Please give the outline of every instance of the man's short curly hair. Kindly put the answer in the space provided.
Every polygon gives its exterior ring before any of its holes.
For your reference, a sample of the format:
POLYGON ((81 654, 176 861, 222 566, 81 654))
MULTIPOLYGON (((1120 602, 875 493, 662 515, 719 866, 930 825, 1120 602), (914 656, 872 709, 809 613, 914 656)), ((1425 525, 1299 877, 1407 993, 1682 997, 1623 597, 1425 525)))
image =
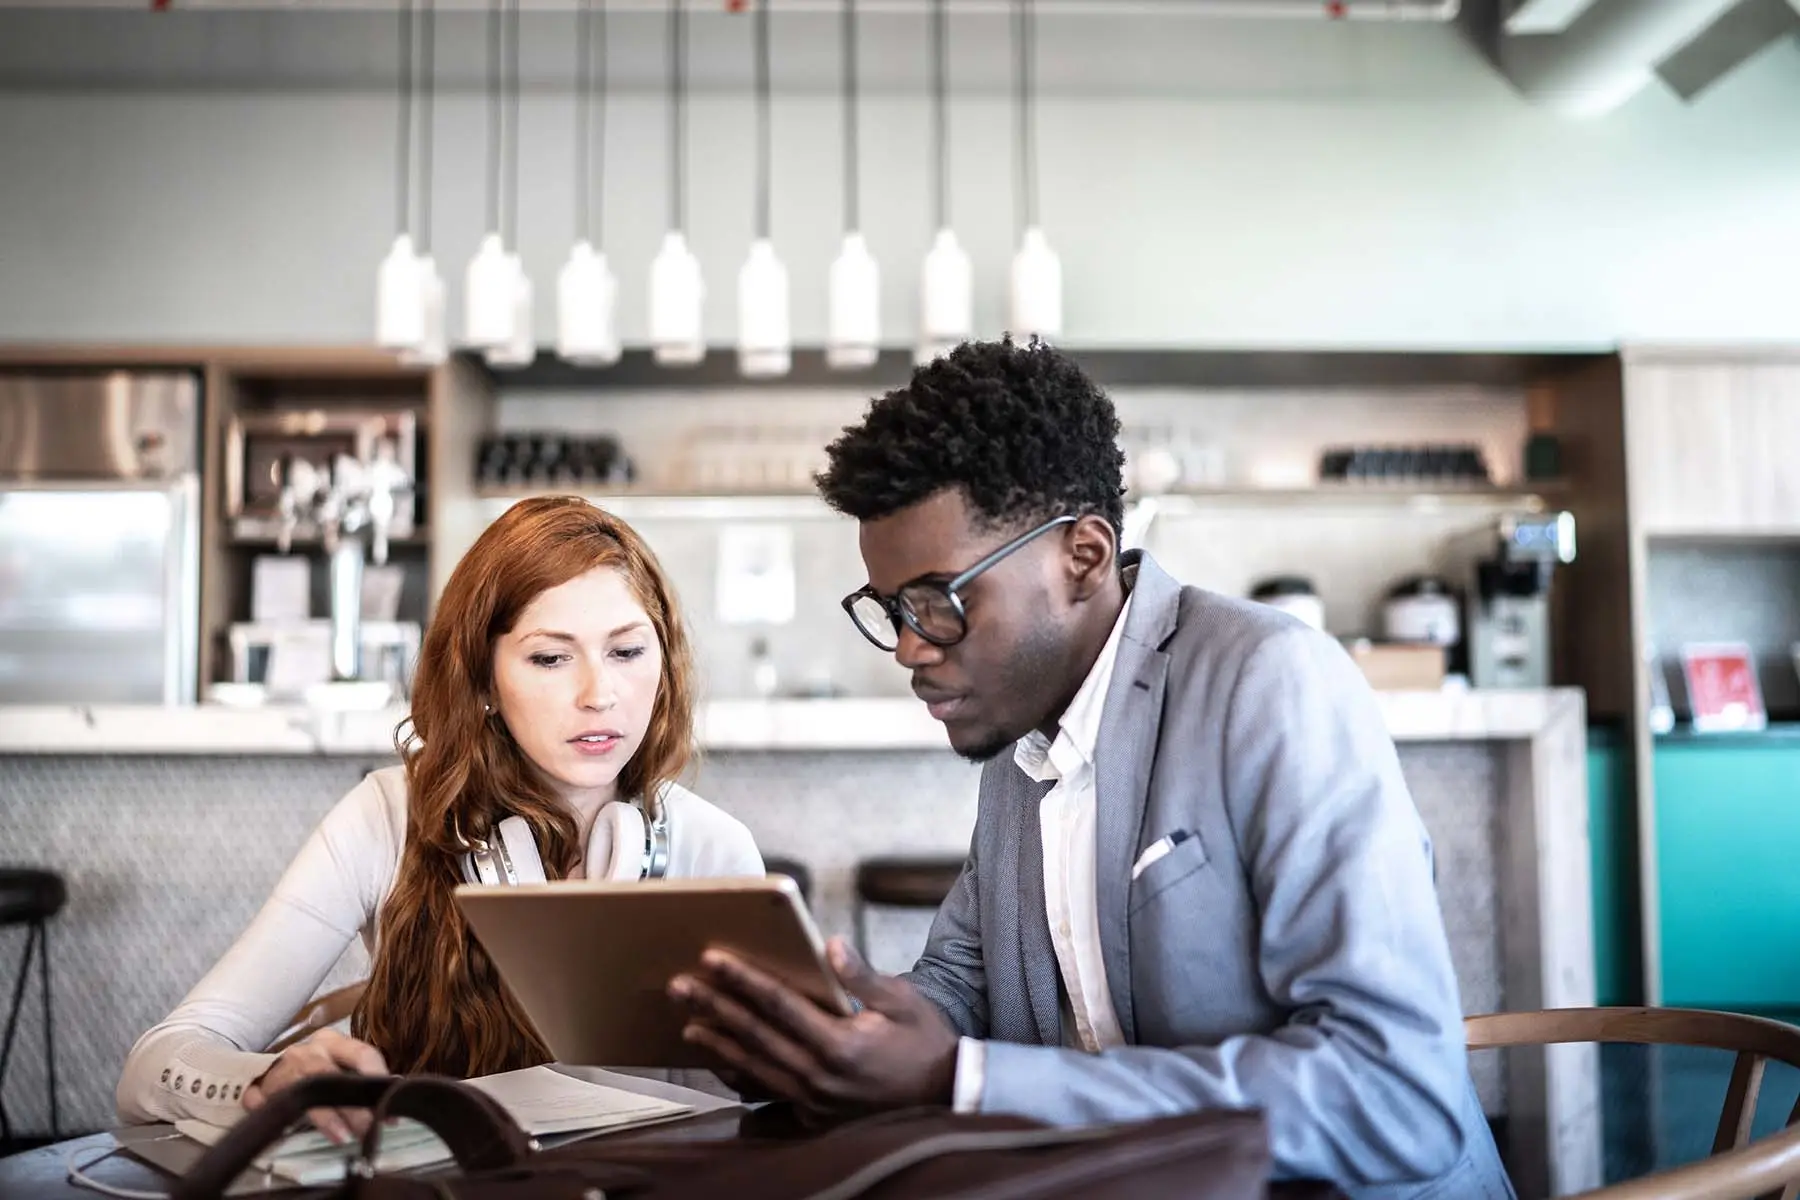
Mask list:
POLYGON ((828 467, 815 480, 828 504, 861 522, 883 518, 947 488, 958 488, 982 523, 993 527, 1032 523, 1068 513, 1102 515, 1121 536, 1123 519, 1122 454, 1117 442, 1120 426, 1112 401, 1071 359, 1035 338, 1021 346, 1009 337, 997 342, 969 342, 914 372, 908 384, 875 400, 861 424, 848 429, 827 447, 828 467))

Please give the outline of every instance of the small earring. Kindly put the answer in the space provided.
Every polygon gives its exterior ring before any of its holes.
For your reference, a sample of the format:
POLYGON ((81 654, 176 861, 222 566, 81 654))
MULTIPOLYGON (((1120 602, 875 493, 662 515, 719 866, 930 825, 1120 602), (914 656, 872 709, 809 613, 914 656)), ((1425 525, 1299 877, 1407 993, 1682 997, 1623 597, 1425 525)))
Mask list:
POLYGON ((494 711, 493 706, 489 703, 483 703, 483 712, 487 715, 492 715, 494 711))

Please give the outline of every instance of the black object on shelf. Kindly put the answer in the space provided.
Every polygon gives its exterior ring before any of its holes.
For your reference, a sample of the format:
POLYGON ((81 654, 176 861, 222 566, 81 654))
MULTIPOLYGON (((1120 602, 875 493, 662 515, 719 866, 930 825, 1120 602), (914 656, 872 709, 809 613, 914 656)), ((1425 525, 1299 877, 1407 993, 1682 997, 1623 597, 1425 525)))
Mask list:
POLYGON ((1428 444, 1410 446, 1329 447, 1321 454, 1319 470, 1320 481, 1356 483, 1440 483, 1491 484, 1491 475, 1480 447, 1473 444, 1428 444))
POLYGON ((1527 480, 1553 480, 1559 478, 1562 472, 1561 443, 1553 433, 1533 433, 1527 440, 1524 450, 1524 475, 1527 480))
POLYGON ((483 437, 477 452, 476 475, 478 485, 505 487, 618 487, 634 483, 638 475, 635 466, 614 435, 579 436, 538 432, 516 432, 483 437))

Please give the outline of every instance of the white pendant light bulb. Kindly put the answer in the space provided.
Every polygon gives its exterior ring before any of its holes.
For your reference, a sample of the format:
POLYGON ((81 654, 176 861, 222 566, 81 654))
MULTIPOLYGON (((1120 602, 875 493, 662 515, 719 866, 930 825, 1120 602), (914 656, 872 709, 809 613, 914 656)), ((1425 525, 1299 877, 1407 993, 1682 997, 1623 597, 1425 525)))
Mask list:
POLYGON ((924 261, 922 276, 920 337, 915 352, 915 364, 924 365, 945 354, 972 336, 973 285, 971 260, 958 241, 953 229, 940 228, 924 261))
POLYGON ((791 339, 788 273, 769 238, 757 238, 752 244, 738 279, 739 329, 739 363, 741 374, 752 377, 784 376, 791 368, 791 339))
POLYGON ((1062 325, 1062 271, 1060 259, 1050 245, 1041 227, 1033 225, 1024 230, 1020 247, 1013 260, 1011 275, 1011 331, 1020 336, 1037 335, 1048 340, 1060 336, 1062 325))
POLYGON ((491 366, 528 366, 535 357, 536 350, 533 326, 533 290, 531 280, 524 270, 519 254, 511 253, 506 256, 509 268, 511 301, 509 313, 509 337, 503 344, 488 349, 484 357, 491 366))
POLYGON ((621 351, 616 322, 617 283, 604 255, 596 252, 588 241, 584 239, 576 242, 558 277, 558 353, 569 361, 586 365, 610 365, 618 361, 621 351))
POLYGON ((829 324, 826 360, 830 367, 841 369, 867 368, 877 362, 880 336, 880 268, 860 231, 845 234, 839 254, 832 264, 829 277, 829 324))
POLYGON ((700 362, 704 355, 702 323, 705 290, 699 262, 679 230, 669 230, 651 267, 649 286, 650 300, 650 334, 655 362, 665 365, 691 365, 700 362))
POLYGON ((513 315, 516 301, 513 265, 498 233, 490 232, 483 239, 468 265, 465 276, 465 321, 464 340, 472 348, 487 349, 505 345, 513 339, 513 315))
POLYGON ((424 315, 419 284, 419 261, 410 235, 404 232, 397 235, 378 269, 376 342, 383 349, 402 350, 417 346, 424 337, 424 315))
POLYGON ((417 345, 401 352, 400 360, 409 365, 436 366, 446 361, 448 357, 445 311, 445 287, 433 256, 425 255, 418 260, 418 282, 424 319, 422 338, 417 345))

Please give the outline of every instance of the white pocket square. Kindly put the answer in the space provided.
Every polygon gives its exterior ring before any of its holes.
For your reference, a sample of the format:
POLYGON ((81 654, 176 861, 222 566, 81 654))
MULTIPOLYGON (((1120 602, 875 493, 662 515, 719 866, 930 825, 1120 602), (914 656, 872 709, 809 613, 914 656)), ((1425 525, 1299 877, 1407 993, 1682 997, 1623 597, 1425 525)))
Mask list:
POLYGON ((1145 871, 1168 854, 1177 846, 1191 836, 1187 831, 1182 830, 1161 838, 1145 849, 1132 868, 1131 878, 1134 882, 1145 871))

